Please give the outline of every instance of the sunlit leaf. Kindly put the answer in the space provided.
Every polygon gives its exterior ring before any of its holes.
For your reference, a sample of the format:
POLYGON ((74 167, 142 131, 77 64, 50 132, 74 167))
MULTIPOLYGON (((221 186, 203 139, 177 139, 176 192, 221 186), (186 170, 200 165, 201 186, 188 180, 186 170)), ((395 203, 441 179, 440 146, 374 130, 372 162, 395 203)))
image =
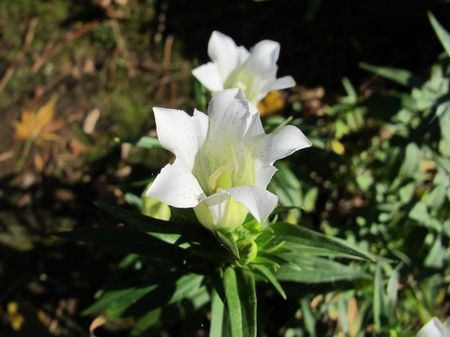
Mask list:
POLYGON ((309 247, 325 249, 331 252, 338 252, 351 256, 364 259, 373 260, 368 254, 360 251, 355 248, 351 247, 347 244, 330 237, 324 235, 320 233, 309 230, 300 226, 287 224, 279 222, 269 225, 274 231, 281 241, 291 241, 299 245, 299 251, 302 245, 309 247))
POLYGON ((282 281, 296 282, 301 283, 323 283, 340 281, 344 280, 367 279, 368 275, 362 272, 355 270, 350 267, 329 259, 298 254, 284 254, 283 257, 289 260, 294 265, 298 266, 299 270, 294 268, 289 265, 283 265, 276 274, 277 278, 282 281))
POLYGON ((267 281, 269 281, 282 297, 285 299, 287 298, 285 293, 281 285, 278 281, 274 273, 267 267, 261 264, 256 264, 252 267, 256 270, 261 273, 267 281))
POLYGON ((271 115, 281 111, 284 108, 285 104, 284 98, 281 92, 279 91, 272 91, 267 94, 267 95, 263 100, 259 102, 258 107, 261 116, 263 117, 271 115))
POLYGON ((257 333, 256 320, 256 297, 255 282, 253 274, 248 270, 231 267, 225 269, 223 278, 223 282, 229 318, 231 329, 232 337, 256 337, 257 333))
POLYGON ((450 35, 442 26, 436 19, 432 13, 428 11, 428 17, 436 34, 449 57, 450 57, 450 35))
POLYGON ((420 87, 425 81, 425 80, 407 70, 398 68, 377 66, 365 63, 360 63, 359 66, 364 69, 373 73, 378 76, 382 77, 395 82, 402 85, 412 87, 420 87))

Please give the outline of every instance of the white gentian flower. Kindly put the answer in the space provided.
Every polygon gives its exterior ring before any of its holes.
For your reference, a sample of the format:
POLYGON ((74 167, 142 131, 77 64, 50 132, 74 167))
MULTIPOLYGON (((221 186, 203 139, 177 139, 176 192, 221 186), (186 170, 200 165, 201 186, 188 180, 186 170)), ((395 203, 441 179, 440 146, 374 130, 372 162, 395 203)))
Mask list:
POLYGON ((164 167, 156 178, 146 194, 177 208, 193 208, 200 223, 210 229, 232 231, 242 224, 249 212, 262 224, 278 203, 278 197, 265 189, 277 169, 272 164, 277 160, 283 158, 302 148, 308 147, 312 144, 296 126, 285 126, 270 134, 265 134, 259 115, 250 113, 248 104, 240 89, 229 89, 215 95, 209 104, 208 115, 196 110, 192 117, 180 110, 154 108, 157 131, 161 145, 176 156, 175 162, 164 167))
POLYGON ((278 67, 276 63, 279 57, 280 47, 279 43, 269 40, 263 40, 258 43, 252 48, 250 52, 243 46, 236 46, 235 42, 229 37, 219 32, 214 31, 211 36, 208 45, 208 54, 212 62, 207 63, 196 68, 192 72, 195 77, 209 90, 214 93, 231 88, 240 88, 244 93, 250 103, 250 108, 252 113, 257 113, 257 104, 261 100, 271 91, 289 88, 295 85, 294 79, 290 76, 285 76, 277 79, 276 76, 278 67))
POLYGON ((426 325, 422 327, 422 329, 418 332, 417 337, 450 337, 450 319, 447 319, 445 323, 443 323, 437 318, 435 317, 429 321, 426 325))

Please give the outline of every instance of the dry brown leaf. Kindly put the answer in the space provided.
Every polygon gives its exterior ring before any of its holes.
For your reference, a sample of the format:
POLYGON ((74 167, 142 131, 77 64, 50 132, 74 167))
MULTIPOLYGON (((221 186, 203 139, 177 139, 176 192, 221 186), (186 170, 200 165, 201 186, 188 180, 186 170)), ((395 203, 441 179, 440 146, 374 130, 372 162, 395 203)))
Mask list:
POLYGON ((35 170, 40 173, 44 171, 45 167, 45 161, 43 157, 38 153, 33 156, 33 162, 35 170))
POLYGON ((62 121, 54 121, 55 111, 55 107, 57 99, 55 94, 49 101, 37 110, 32 107, 28 108, 22 112, 20 120, 14 123, 13 126, 15 130, 15 138, 21 140, 30 140, 39 144, 48 141, 60 142, 64 139, 53 132, 62 128, 66 124, 62 121))
POLYGON ((284 106, 285 106, 285 102, 283 94, 279 91, 272 91, 267 94, 267 95, 258 105, 258 109, 262 117, 268 116, 274 114, 283 110, 284 106))
POLYGON ((91 337, 96 337, 94 331, 99 327, 107 323, 107 321, 105 317, 101 315, 101 316, 96 317, 91 323, 89 328, 89 332, 91 337))
POLYGON ((89 112, 83 124, 83 131, 87 134, 92 134, 94 131, 97 123, 100 117, 100 110, 97 108, 95 108, 89 112))
POLYGON ((9 302, 7 305, 7 312, 9 321, 11 328, 15 331, 20 331, 24 323, 25 319, 23 315, 19 312, 19 306, 17 302, 9 302))
POLYGON ((0 162, 6 161, 14 157, 14 151, 7 151, 0 154, 0 162))
POLYGON ((357 335, 359 328, 358 320, 359 312, 357 300, 353 297, 349 299, 348 306, 347 318, 349 326, 349 332, 351 337, 355 337, 357 335))

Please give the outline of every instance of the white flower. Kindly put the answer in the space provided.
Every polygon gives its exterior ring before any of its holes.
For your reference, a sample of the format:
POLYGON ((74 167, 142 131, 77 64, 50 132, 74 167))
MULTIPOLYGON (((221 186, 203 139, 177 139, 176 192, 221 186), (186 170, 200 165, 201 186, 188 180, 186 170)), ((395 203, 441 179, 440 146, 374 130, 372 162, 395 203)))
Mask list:
POLYGON ((443 323, 438 319, 436 317, 431 320, 418 332, 417 337, 450 337, 450 319, 447 319, 445 323, 443 323))
POLYGON ((208 45, 208 54, 212 62, 199 66, 192 71, 193 75, 209 90, 214 93, 231 88, 240 88, 244 93, 250 103, 250 108, 253 113, 257 112, 257 103, 261 100, 271 91, 289 88, 295 85, 294 79, 290 76, 285 76, 277 79, 276 74, 278 68, 276 64, 279 56, 280 46, 277 42, 269 40, 263 40, 258 43, 252 48, 250 52, 242 46, 237 46, 231 38, 219 32, 214 31, 211 36, 208 45))
POLYGON ((246 100, 241 91, 236 88, 217 93, 209 103, 208 116, 196 109, 192 117, 180 110, 154 108, 158 137, 162 146, 172 152, 176 157, 175 162, 164 167, 147 192, 148 195, 177 208, 193 208, 200 223, 208 228, 232 231, 243 223, 249 212, 262 224, 276 206, 278 197, 265 189, 276 171, 273 163, 277 160, 283 158, 302 148, 312 145, 301 131, 293 126, 285 126, 270 134, 265 134, 258 114, 251 114, 246 100))

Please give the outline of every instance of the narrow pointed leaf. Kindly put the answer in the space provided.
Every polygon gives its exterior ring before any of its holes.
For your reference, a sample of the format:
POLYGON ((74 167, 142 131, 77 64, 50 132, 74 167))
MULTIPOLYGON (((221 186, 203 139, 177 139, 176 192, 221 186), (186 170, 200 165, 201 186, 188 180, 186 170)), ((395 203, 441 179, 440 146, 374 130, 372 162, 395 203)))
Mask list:
POLYGON ((257 299, 256 292, 254 275, 250 270, 246 269, 238 269, 236 275, 237 273, 238 284, 240 297, 242 305, 243 321, 243 328, 244 336, 253 337, 257 337, 257 299))
POLYGON ((231 335, 234 337, 256 337, 257 332, 256 321, 256 298, 255 281, 253 275, 250 271, 230 266, 224 270, 224 286, 227 306, 231 331, 231 335))
POLYGON ((222 245, 237 259, 239 259, 239 250, 236 243, 232 237, 230 233, 224 233, 220 231, 216 231, 215 233, 217 236, 222 245))
POLYGON ((241 303, 235 270, 231 265, 230 267, 226 268, 224 272, 224 276, 223 280, 227 307, 232 336, 235 337, 245 337, 243 331, 243 324, 241 303))
POLYGON ((157 335, 163 329, 167 329, 191 315, 193 312, 198 310, 207 304, 209 300, 209 296, 205 288, 194 291, 178 302, 170 303, 147 312, 136 321, 131 332, 131 336, 150 336, 157 335))
POLYGON ((424 84, 425 80, 419 76, 407 70, 398 68, 390 67, 386 67, 373 65, 362 62, 358 65, 362 68, 376 75, 392 81, 404 86, 413 87, 419 87, 424 84))
POLYGON ((374 322, 377 329, 381 329, 381 318, 383 302, 383 294, 381 274, 381 267, 379 263, 377 263, 374 281, 373 305, 373 310, 374 322))
POLYGON ((450 35, 442 26, 436 19, 433 14, 430 11, 428 14, 429 19, 436 34, 445 50, 449 57, 450 57, 450 35))
POLYGON ((155 238, 142 232, 124 227, 103 227, 90 229, 82 229, 73 231, 54 233, 59 237, 72 240, 86 242, 129 253, 134 253, 145 256, 156 258, 162 258, 171 261, 175 260, 178 261, 187 259, 193 256, 188 251, 155 238))
POLYGON ((181 224, 157 219, 143 215, 137 212, 127 210, 100 202, 95 204, 101 209, 107 212, 117 219, 137 230, 149 234, 153 237, 166 243, 179 245, 186 242, 201 242, 201 245, 191 245, 183 247, 194 254, 200 256, 205 259, 213 260, 214 261, 227 259, 229 254, 225 249, 221 249, 216 239, 211 233, 199 225, 185 223, 181 224), (205 255, 205 250, 210 253, 205 255))
POLYGON ((260 264, 256 264, 252 266, 258 271, 259 271, 261 275, 265 277, 265 279, 271 283, 278 292, 283 298, 283 299, 287 299, 285 292, 281 285, 278 281, 274 273, 267 267, 263 265, 260 264))
POLYGON ((148 149, 162 149, 162 147, 159 140, 156 138, 145 136, 143 137, 142 137, 135 143, 133 144, 136 146, 148 149))
POLYGON ((305 323, 305 327, 311 337, 316 337, 316 330, 315 326, 316 324, 316 320, 310 306, 310 299, 306 298, 302 298, 300 302, 303 316, 303 319, 305 323))
POLYGON ((124 208, 113 206, 102 202, 98 202, 94 204, 99 208, 113 216, 115 218, 139 230, 146 232, 158 233, 171 234, 181 234, 186 232, 186 226, 181 226, 167 221, 161 220, 143 215, 140 213, 123 209, 124 208))
POLYGON ((299 245, 299 249, 303 246, 325 249, 333 253, 336 252, 344 254, 354 258, 361 258, 367 260, 375 260, 368 255, 368 254, 356 249, 341 241, 324 235, 320 233, 299 226, 278 222, 270 225, 273 230, 280 241, 290 241, 299 245))
POLYGON ((224 308, 224 304, 222 300, 214 289, 212 293, 211 304, 211 321, 210 326, 209 337, 225 337, 223 331, 224 333, 224 316, 225 312, 224 308))
POLYGON ((371 279, 368 275, 362 272, 355 270, 350 267, 329 259, 305 255, 291 254, 289 255, 282 255, 287 259, 289 259, 291 264, 284 265, 277 271, 276 276, 278 280, 282 281, 303 283, 307 283, 311 284, 332 282, 348 280, 363 279, 371 279))

